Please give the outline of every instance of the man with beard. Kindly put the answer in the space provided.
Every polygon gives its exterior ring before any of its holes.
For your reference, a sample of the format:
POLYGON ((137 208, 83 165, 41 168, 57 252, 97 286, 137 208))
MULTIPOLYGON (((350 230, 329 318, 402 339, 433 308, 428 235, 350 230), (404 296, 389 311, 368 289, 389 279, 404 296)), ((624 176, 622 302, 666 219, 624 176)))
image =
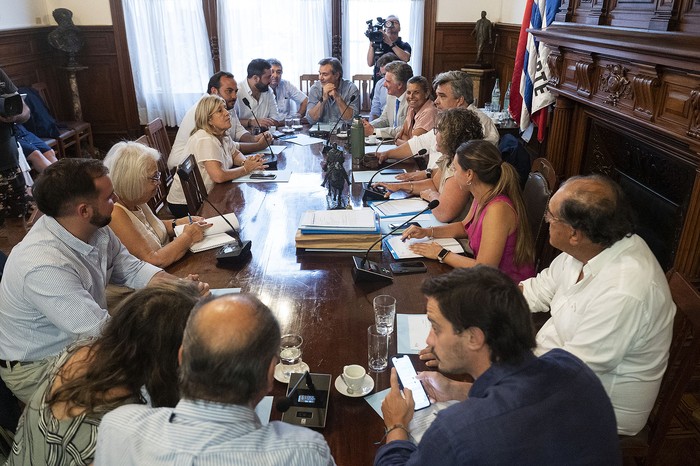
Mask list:
MULTIPOLYGON (((245 154, 250 154, 266 149, 268 142, 272 142, 272 135, 268 132, 254 136, 244 128, 233 109, 237 99, 238 85, 232 73, 220 70, 211 77, 207 86, 207 92, 203 97, 209 95, 219 95, 224 99, 231 118, 231 128, 228 133, 236 143, 238 150, 245 154)), ((168 159, 168 166, 171 170, 184 161, 188 154, 183 153, 185 146, 195 126, 195 113, 198 102, 196 102, 187 112, 180 123, 179 128, 168 159)))
POLYGON ((359 103, 359 89, 350 81, 343 79, 343 70, 341 62, 337 58, 329 57, 319 61, 319 80, 313 84, 309 91, 309 102, 306 117, 309 123, 313 124, 317 122, 334 124, 342 116, 344 121, 350 122, 355 114, 360 114, 359 103))
MULTIPOLYGON (((109 316, 106 307, 106 286, 110 283, 136 289, 159 281, 178 279, 159 268, 133 257, 109 228, 115 196, 107 168, 98 160, 65 158, 46 168, 36 181, 33 192, 38 207, 44 214, 9 255, 0 287, 0 376, 19 399, 26 403, 53 360, 65 347, 78 339, 97 335, 109 316)), ((200 291, 208 293, 208 284, 200 283, 200 291)), ((198 276, 192 275, 187 278, 197 281, 198 276)))
POLYGON ((247 127, 255 127, 259 124, 267 127, 279 124, 280 117, 278 113, 277 105, 274 93, 269 87, 271 79, 271 64, 266 60, 257 58, 253 60, 248 64, 247 71, 247 79, 241 83, 239 92, 240 96, 235 105, 235 110, 242 124, 247 127), (244 98, 247 100, 251 108, 243 103, 244 98))

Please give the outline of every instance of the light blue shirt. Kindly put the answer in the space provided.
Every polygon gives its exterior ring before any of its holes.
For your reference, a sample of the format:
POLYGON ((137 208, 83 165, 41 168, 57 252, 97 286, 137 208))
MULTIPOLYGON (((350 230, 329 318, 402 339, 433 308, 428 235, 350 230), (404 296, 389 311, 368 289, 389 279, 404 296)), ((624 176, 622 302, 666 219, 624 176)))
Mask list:
POLYGON ((0 286, 0 360, 36 361, 58 354, 69 344, 83 337, 98 335, 104 322, 108 319, 106 296, 106 285, 111 283, 132 288, 143 288, 160 269, 132 256, 108 227, 99 228, 87 243, 75 237, 52 217, 44 215, 36 223, 21 242, 14 247, 8 258, 0 286))
POLYGON ((226 466, 231 465, 285 465, 323 466, 335 464, 327 444, 322 435, 309 429, 275 421, 263 426, 252 408, 244 406, 185 399, 180 401, 175 408, 151 408, 140 405, 128 405, 120 407, 105 415, 99 429, 95 463, 100 466, 115 465, 147 465, 151 466, 194 465, 226 466))
POLYGON ((292 116, 298 109, 307 97, 306 95, 287 80, 280 80, 276 90, 273 90, 276 98, 278 113, 281 120, 292 116), (293 102, 296 105, 292 105, 293 102))
MULTIPOLYGON (((331 99, 326 100, 323 104, 323 108, 319 120, 312 119, 309 114, 310 109, 314 108, 318 102, 322 101, 323 93, 323 87, 320 81, 316 81, 309 90, 309 104, 308 102, 306 117, 310 124, 318 122, 335 124, 341 116, 341 112, 335 100, 331 99)), ((355 101, 349 104, 352 110, 347 110, 343 116, 344 121, 350 122, 353 116, 360 113, 359 91, 353 83, 347 80, 341 79, 338 86, 338 90, 343 100, 348 104, 352 96, 355 95, 355 101)))
POLYGON ((388 92, 384 86, 385 78, 383 77, 374 85, 374 93, 371 105, 370 115, 374 115, 378 116, 382 114, 386 104, 388 92))

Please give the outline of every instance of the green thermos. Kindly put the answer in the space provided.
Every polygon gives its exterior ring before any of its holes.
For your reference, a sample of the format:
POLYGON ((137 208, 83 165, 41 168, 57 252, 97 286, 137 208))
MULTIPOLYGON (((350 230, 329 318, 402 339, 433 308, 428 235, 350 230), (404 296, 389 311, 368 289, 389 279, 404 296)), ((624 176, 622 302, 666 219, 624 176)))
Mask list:
POLYGON ((352 122, 350 133, 350 148, 354 163, 358 164, 363 158, 365 154, 365 148, 364 127, 360 116, 355 116, 352 122))

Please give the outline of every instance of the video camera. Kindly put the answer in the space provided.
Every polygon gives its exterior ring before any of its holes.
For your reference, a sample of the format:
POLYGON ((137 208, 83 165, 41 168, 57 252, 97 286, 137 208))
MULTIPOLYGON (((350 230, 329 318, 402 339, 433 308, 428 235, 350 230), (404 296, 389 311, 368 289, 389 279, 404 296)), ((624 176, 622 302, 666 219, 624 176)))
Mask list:
POLYGON ((383 41, 383 29, 386 27, 392 27, 394 22, 390 20, 386 20, 380 17, 376 17, 377 22, 376 26, 373 19, 366 21, 368 27, 365 32, 365 36, 372 42, 375 53, 376 53, 381 49, 383 41))
POLYGON ((16 92, 12 93, 6 93, 6 83, 2 82, 0 85, 0 116, 7 118, 21 114, 23 109, 23 102, 20 94, 16 92))

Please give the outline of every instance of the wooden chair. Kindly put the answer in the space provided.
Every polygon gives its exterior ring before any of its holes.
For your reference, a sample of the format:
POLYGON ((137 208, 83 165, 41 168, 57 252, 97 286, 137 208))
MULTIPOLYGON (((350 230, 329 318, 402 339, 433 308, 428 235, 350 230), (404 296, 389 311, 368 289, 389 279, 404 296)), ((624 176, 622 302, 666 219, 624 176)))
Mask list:
MULTIPOLYGON (((67 146, 61 147, 61 143, 59 142, 59 149, 63 149, 63 156, 66 156, 65 149, 71 145, 75 144, 76 154, 77 157, 82 157, 82 149, 85 148, 91 156, 94 155, 94 150, 93 135, 90 123, 82 121, 58 121, 59 127, 63 133, 64 128, 74 132, 75 142, 67 146)), ((54 117, 58 114, 49 93, 48 86, 43 82, 33 83, 32 86, 41 96, 49 111, 54 117)), ((59 141, 64 138, 60 137, 59 141)))
POLYGON ((657 464, 657 458, 669 426, 677 410, 680 400, 700 358, 700 294, 680 273, 670 270, 667 275, 672 296, 677 308, 668 363, 654 407, 651 412, 646 427, 635 436, 620 436, 620 446, 624 457, 641 458, 643 463, 649 465, 657 464))
POLYGON ((318 79, 318 72, 313 74, 304 74, 300 75, 300 81, 299 89, 303 92, 308 96, 311 87, 318 79))
POLYGON ((177 172, 181 182, 186 200, 189 213, 192 215, 198 214, 203 202, 203 198, 202 194, 206 193, 206 189, 194 155, 190 154, 178 167, 177 172))
POLYGON ((168 135, 162 120, 157 118, 145 125, 144 131, 149 141, 149 146, 154 148, 160 152, 160 158, 158 162, 158 167, 161 174, 160 186, 159 191, 163 192, 163 202, 172 184, 175 174, 175 169, 169 169, 167 163, 169 155, 172 149, 168 135))
POLYGON ((544 218, 548 203, 556 184, 556 175, 551 163, 546 159, 537 157, 534 161, 523 191, 523 200, 526 210, 535 249, 535 262, 536 270, 541 270, 540 265, 542 252, 548 241, 548 230, 544 218))
POLYGON ((373 83, 373 76, 370 74, 356 74, 352 76, 352 82, 357 86, 360 93, 360 111, 364 113, 371 111, 371 101, 370 96, 372 91, 373 83))
MULTIPOLYGON (((160 163, 158 163, 158 169, 161 174, 160 182, 154 195, 147 203, 153 212, 157 214, 162 209, 165 204, 166 198, 169 190, 164 185, 163 180, 165 176, 160 163)), ((153 148, 147 135, 142 135, 134 141, 141 144, 153 148)))

